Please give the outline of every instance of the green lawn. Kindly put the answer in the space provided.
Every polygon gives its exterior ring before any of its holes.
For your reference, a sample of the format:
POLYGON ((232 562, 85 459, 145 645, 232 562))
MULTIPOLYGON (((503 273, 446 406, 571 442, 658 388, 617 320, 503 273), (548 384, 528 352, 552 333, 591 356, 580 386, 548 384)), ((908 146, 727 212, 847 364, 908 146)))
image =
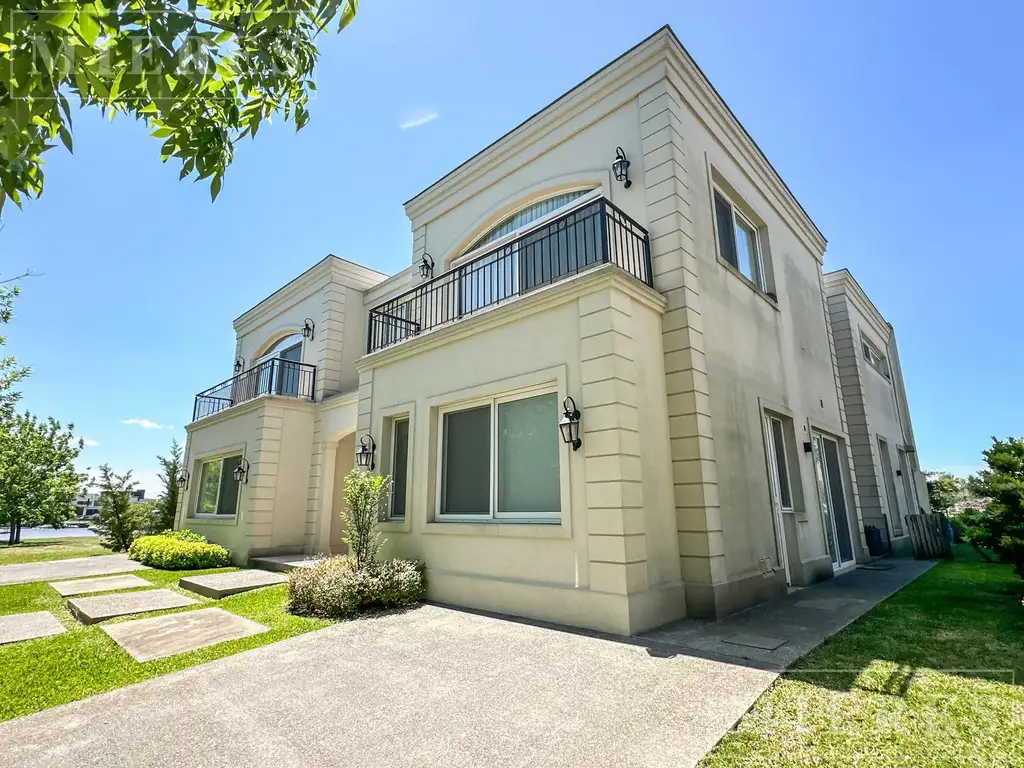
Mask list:
POLYGON ((969 547, 958 547, 956 561, 941 563, 800 661, 756 702, 755 706, 702 762, 708 768, 773 768, 780 766, 902 766, 1024 766, 1024 609, 1021 605, 1022 584, 1009 567, 982 562, 969 547))
POLYGON ((112 554, 109 550, 101 546, 99 537, 78 537, 74 538, 29 540, 13 546, 7 545, 5 536, 0 546, 0 566, 49 560, 57 560, 90 556, 112 554))
MULTIPOLYGON (((100 629, 101 625, 84 626, 73 618, 56 592, 44 582, 0 587, 0 615, 45 610, 53 612, 70 631, 58 636, 0 646, 0 722, 170 672, 328 626, 331 621, 292 616, 285 612, 286 584, 231 596, 219 601, 208 600, 189 592, 181 592, 202 602, 196 608, 217 606, 268 626, 267 632, 165 659, 142 663, 136 662, 100 629)), ((169 572, 150 570, 135 574, 158 586, 176 589, 177 578, 213 571, 169 572)), ((103 623, 112 623, 140 617, 134 616, 103 623)), ((163 611, 145 615, 174 612, 163 611)))

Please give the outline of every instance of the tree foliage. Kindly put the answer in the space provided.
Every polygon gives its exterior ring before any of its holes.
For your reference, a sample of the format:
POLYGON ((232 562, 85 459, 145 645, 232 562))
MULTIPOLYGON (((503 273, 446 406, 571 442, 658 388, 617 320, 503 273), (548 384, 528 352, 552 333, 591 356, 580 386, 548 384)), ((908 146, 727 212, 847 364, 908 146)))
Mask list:
POLYGON ((344 28, 355 16, 358 0, 88 0, 0 0, 0 209, 6 195, 20 206, 24 196, 37 197, 43 190, 42 154, 59 142, 72 152, 71 102, 144 121, 154 136, 163 140, 161 159, 177 158, 181 163, 181 178, 211 179, 211 197, 216 198, 238 142, 246 136, 255 137, 263 121, 280 112, 300 130, 309 119, 308 102, 315 85, 311 79, 318 54, 314 38, 328 27, 344 28))
POLYGON ((966 480, 955 476, 947 472, 926 472, 928 493, 930 505, 934 512, 947 512, 969 497, 966 480))
POLYGON ((1012 564, 1017 574, 1024 579, 1024 438, 1010 438, 1003 440, 992 437, 992 447, 982 452, 987 466, 977 475, 972 484, 981 496, 988 500, 984 510, 970 510, 961 515, 963 521, 965 534, 974 545, 992 550, 1005 562, 1012 564))
POLYGON ((384 475, 374 475, 356 468, 346 477, 344 491, 347 509, 341 513, 345 526, 345 534, 343 538, 356 569, 366 568, 374 563, 382 543, 375 528, 380 519, 381 508, 387 495, 390 478, 384 475))
MULTIPOLYGON (((15 359, 10 356, 0 357, 0 419, 6 419, 11 417, 20 395, 14 388, 17 383, 29 374, 29 369, 18 365, 15 359)), ((13 300, 19 294, 19 286, 0 286, 0 324, 7 324, 13 316, 13 300)), ((4 345, 6 338, 0 335, 0 346, 4 345)))
POLYGON ((73 424, 66 429, 54 419, 41 420, 27 413, 0 418, 0 523, 10 527, 9 544, 19 543, 22 528, 43 525, 62 527, 74 514, 73 502, 83 478, 75 469, 74 462, 82 449, 82 441, 73 435, 73 424))
POLYGON ((153 533, 159 532, 173 528, 179 500, 180 491, 177 480, 182 468, 182 447, 175 438, 171 444, 168 456, 157 456, 161 469, 157 476, 163 484, 163 489, 156 506, 153 533))
POLYGON ((115 552, 127 551, 135 537, 138 525, 130 498, 131 493, 137 483, 131 480, 131 471, 118 475, 107 464, 100 466, 100 477, 98 483, 100 490, 100 507, 95 526, 100 534, 104 545, 115 552))

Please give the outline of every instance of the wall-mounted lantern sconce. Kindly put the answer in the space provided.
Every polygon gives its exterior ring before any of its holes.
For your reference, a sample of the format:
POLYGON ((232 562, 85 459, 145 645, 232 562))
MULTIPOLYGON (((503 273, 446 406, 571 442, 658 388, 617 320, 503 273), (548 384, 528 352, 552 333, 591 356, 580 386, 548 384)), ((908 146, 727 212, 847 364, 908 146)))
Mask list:
POLYGON ((574 451, 578 450, 582 444, 582 440, 579 436, 581 414, 571 396, 567 396, 563 402, 563 407, 564 413, 558 425, 561 432, 562 438, 565 443, 572 445, 574 451))
POLYGON ((189 472, 185 469, 183 469, 177 478, 177 483, 179 487, 183 490, 187 490, 189 482, 189 472))
POLYGON ((376 446, 374 441, 371 435, 367 434, 360 439, 360 446, 356 454, 356 460, 358 468, 371 470, 375 469, 374 454, 376 446))
POLYGON ((235 374, 241 373, 244 367, 244 359, 240 356, 235 359, 234 365, 234 370, 235 374))
POLYGON ((901 469, 897 469, 895 472, 895 474, 897 477, 901 477, 902 475, 903 474, 901 469))
POLYGON ((628 178, 628 169, 631 163, 626 159, 626 155, 621 147, 616 147, 616 159, 613 163, 612 168, 616 181, 624 182, 624 188, 628 189, 633 184, 628 178))
POLYGON ((425 252, 421 260, 419 267, 419 272, 424 279, 429 279, 432 277, 434 268, 434 262, 431 256, 425 252))
POLYGON ((813 448, 811 441, 804 441, 803 444, 803 448, 805 453, 813 453, 813 448))
POLYGON ((239 460, 233 474, 235 480, 241 484, 247 484, 248 474, 250 466, 248 461, 243 457, 239 459, 239 460))
POLYGON ((304 325, 302 331, 303 337, 310 340, 314 340, 314 333, 315 325, 312 319, 306 318, 304 321, 304 325))

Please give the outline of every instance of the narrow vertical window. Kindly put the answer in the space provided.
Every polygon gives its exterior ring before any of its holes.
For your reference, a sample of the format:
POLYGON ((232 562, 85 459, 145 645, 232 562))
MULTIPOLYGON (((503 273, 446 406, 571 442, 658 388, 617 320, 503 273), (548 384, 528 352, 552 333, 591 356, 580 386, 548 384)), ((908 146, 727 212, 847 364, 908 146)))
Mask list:
POLYGON ((390 516, 396 519, 404 519, 406 515, 408 460, 409 434, 409 419, 393 421, 392 452, 392 479, 391 494, 392 498, 390 516))

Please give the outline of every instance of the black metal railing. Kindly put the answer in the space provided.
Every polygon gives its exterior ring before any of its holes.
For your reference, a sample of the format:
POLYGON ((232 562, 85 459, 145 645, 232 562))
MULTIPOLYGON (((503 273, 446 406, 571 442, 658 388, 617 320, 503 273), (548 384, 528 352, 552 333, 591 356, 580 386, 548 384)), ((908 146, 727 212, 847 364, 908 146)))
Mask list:
POLYGON ((369 316, 367 352, 371 353, 433 328, 452 322, 566 277, 606 263, 613 263, 641 282, 652 286, 650 247, 648 232, 605 198, 601 198, 541 225, 498 247, 371 309, 369 316))
POLYGON ((262 362, 235 376, 196 395, 194 404, 193 421, 219 412, 239 403, 253 399, 261 395, 269 394, 313 400, 316 382, 316 366, 277 358, 273 358, 262 362))

